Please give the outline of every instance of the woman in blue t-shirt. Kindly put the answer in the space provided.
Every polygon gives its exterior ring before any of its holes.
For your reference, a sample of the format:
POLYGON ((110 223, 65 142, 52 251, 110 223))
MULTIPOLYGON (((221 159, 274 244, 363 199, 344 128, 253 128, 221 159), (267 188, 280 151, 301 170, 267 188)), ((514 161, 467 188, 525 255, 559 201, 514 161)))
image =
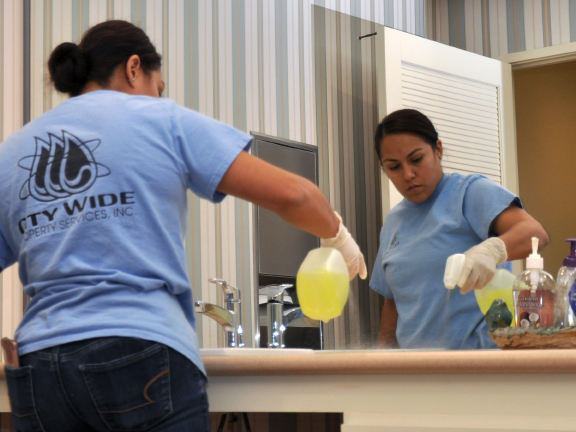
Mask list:
POLYGON ((25 126, 0 145, 0 271, 17 261, 24 290, 31 298, 15 336, 20 349, 18 362, 9 362, 5 368, 15 428, 20 431, 68 431, 139 430, 153 432, 210 431, 205 373, 198 349, 191 286, 188 278, 184 239, 188 219, 187 191, 217 204, 229 194, 270 209, 292 225, 320 237, 322 245, 335 247, 342 252, 351 276, 367 277, 362 253, 320 190, 308 180, 274 167, 247 153, 253 138, 242 132, 160 97, 163 90, 160 56, 142 29, 124 21, 108 21, 89 28, 79 44, 63 43, 56 47, 49 59, 50 78, 56 90, 71 97, 25 126))
POLYGON ((531 237, 538 237, 540 249, 548 243, 548 237, 542 226, 522 208, 519 198, 496 183, 480 175, 445 174, 441 166, 443 146, 431 121, 417 110, 404 109, 388 114, 378 126, 375 133, 375 146, 383 171, 404 198, 387 216, 381 231, 379 250, 370 284, 371 288, 385 297, 381 321, 380 342, 382 347, 457 349, 490 348, 497 347, 487 336, 488 329, 471 290, 483 287, 493 276, 497 265, 511 266, 507 261, 525 258, 531 251, 531 237), (464 253, 467 260, 458 283, 460 290, 446 290, 442 281, 446 260, 451 254, 464 253))

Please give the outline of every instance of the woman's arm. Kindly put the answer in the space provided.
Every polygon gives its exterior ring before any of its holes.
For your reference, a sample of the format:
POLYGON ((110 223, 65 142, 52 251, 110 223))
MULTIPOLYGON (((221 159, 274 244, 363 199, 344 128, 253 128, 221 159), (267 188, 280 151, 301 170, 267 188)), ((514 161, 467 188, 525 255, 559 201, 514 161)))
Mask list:
POLYGON ((532 252, 531 243, 531 238, 536 236, 539 240, 539 250, 548 244, 549 238, 542 225, 531 216, 527 212, 513 204, 496 217, 491 226, 491 231, 497 233, 506 246, 508 256, 508 260, 524 259, 532 252))
POLYGON ((398 320, 398 314, 394 300, 387 298, 386 297, 382 311, 381 325, 379 337, 379 346, 382 348, 400 348, 396 337, 397 322, 398 320))
POLYGON ((338 219, 324 195, 316 185, 304 178, 283 170, 245 152, 241 152, 223 177, 217 189, 220 192, 244 199, 276 213, 287 222, 300 229, 322 238, 331 238, 337 235, 339 224, 338 219))
POLYGON ((220 192, 241 198, 274 212, 291 225, 321 238, 321 245, 333 247, 340 251, 348 268, 350 281, 358 274, 363 280, 368 276, 364 258, 358 246, 334 211, 325 197, 318 187, 306 179, 271 165, 245 152, 241 152, 225 173, 217 189, 220 192))

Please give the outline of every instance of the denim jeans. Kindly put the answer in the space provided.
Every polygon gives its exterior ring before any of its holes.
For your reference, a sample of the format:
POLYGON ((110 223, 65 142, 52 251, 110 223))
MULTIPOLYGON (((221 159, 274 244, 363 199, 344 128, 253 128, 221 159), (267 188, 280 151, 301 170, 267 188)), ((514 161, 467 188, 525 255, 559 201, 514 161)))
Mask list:
POLYGON ((58 346, 21 356, 19 369, 6 367, 6 373, 14 426, 17 432, 98 432, 102 431, 197 432, 210 432, 205 377, 191 361, 167 346, 154 342, 134 338, 112 337, 86 340, 58 346))

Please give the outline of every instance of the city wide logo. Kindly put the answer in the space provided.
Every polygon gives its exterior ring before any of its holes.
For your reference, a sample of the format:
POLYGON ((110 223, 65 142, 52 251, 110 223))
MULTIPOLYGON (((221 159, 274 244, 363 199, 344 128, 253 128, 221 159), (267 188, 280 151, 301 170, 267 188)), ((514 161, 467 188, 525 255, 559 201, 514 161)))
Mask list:
POLYGON ((30 196, 39 201, 48 202, 63 198, 86 191, 94 184, 97 178, 109 175, 111 170, 95 161, 93 154, 102 141, 98 139, 85 141, 62 129, 62 137, 48 133, 48 141, 35 136, 36 150, 34 155, 24 157, 18 163, 19 167, 30 171, 29 177, 21 188, 19 196, 22 201, 30 196))

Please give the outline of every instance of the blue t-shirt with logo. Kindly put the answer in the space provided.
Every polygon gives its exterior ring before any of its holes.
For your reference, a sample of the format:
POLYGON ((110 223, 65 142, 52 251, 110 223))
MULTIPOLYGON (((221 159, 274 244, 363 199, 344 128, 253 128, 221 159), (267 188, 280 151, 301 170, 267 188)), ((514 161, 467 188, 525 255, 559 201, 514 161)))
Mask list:
MULTIPOLYGON (((449 290, 444 287, 443 280, 446 261, 450 255, 463 252, 496 234, 490 232, 490 227, 495 218, 513 203, 522 206, 518 197, 486 177, 477 174, 466 176, 455 174, 445 174, 431 197, 422 203, 414 203, 405 199, 392 209, 386 218, 380 234, 380 246, 370 283, 371 288, 385 297, 394 300, 398 313, 396 336, 401 348, 476 349, 497 347, 488 336, 488 327, 472 292, 462 295, 458 289, 449 290)), ((511 270, 511 263, 505 263, 502 267, 511 270)))
POLYGON ((215 190, 223 176, 240 152, 249 148, 251 137, 233 128, 178 105, 168 99, 129 95, 112 91, 95 91, 66 101, 25 126, 0 145, 0 267, 5 268, 17 261, 24 290, 31 299, 15 336, 22 354, 82 339, 113 336, 136 337, 163 343, 182 353, 204 371, 198 349, 191 289, 186 270, 184 239, 187 222, 187 189, 217 204, 225 196, 215 190))

